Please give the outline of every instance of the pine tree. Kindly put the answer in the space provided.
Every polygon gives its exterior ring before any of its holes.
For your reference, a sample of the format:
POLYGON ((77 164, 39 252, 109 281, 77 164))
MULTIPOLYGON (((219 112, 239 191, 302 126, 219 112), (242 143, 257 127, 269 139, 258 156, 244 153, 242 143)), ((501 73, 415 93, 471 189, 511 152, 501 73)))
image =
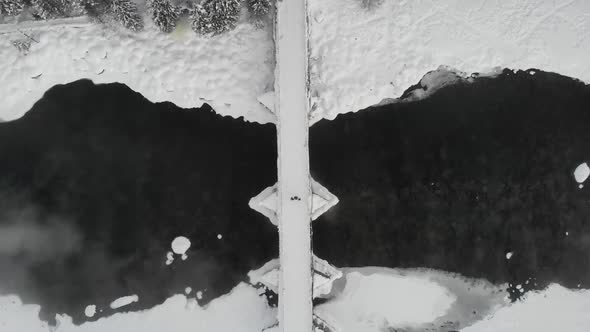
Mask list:
POLYGON ((148 0, 148 7, 150 11, 152 19, 162 32, 172 32, 174 29, 179 16, 179 11, 177 7, 172 5, 169 0, 148 0))
POLYGON ((115 19, 125 27, 133 31, 139 31, 143 29, 143 21, 141 16, 138 11, 137 5, 133 1, 129 0, 112 0, 109 7, 109 11, 111 12, 115 19))
POLYGON ((71 0, 32 0, 31 3, 34 15, 40 19, 52 19, 69 16, 73 9, 71 0))
POLYGON ((110 5, 109 0, 80 0, 80 4, 84 11, 88 16, 101 22, 103 22, 103 16, 108 12, 110 5))
POLYGON ((266 16, 267 16, 270 11, 272 3, 271 0, 249 0, 248 3, 248 7, 249 11, 252 15, 253 16, 257 18, 262 18, 266 16))
POLYGON ((240 11, 240 0, 205 0, 200 4, 198 5, 194 13, 192 27, 194 31, 202 35, 217 34, 234 29, 238 22, 240 11))
POLYGON ((24 0, 0 0, 0 15, 5 16, 14 16, 18 15, 23 11, 24 7, 24 0))

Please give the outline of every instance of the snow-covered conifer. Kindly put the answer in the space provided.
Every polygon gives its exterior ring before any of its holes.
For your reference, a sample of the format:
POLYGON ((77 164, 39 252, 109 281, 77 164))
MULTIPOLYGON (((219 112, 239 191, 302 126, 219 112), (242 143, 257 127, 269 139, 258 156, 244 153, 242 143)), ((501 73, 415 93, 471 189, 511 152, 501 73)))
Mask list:
POLYGON ((205 35, 210 34, 217 34, 234 29, 237 24, 240 13, 240 4, 241 0, 205 0, 197 6, 194 13, 192 27, 195 32, 205 35))
POLYGON ((46 20, 69 16, 73 9, 71 0, 32 0, 31 2, 33 15, 37 17, 37 18, 46 20))
POLYGON ((133 1, 129 0, 112 0, 109 9, 113 16, 115 20, 122 24, 125 27, 133 31, 139 31, 143 29, 143 21, 141 16, 138 11, 137 5, 133 1))
POLYGON ((79 0, 84 11, 88 16, 99 21, 103 21, 103 16, 108 12, 110 4, 109 0, 79 0))
POLYGON ((262 18, 266 16, 270 11, 272 3, 272 0, 248 0, 248 7, 249 11, 252 15, 253 16, 257 18, 262 18))
POLYGON ((148 0, 148 6, 152 19, 162 32, 169 32, 173 31, 176 25, 179 15, 179 11, 177 7, 171 4, 169 0, 148 0))
POLYGON ((0 15, 7 16, 14 16, 18 15, 23 11, 25 4, 24 5, 24 0, 0 0, 0 15))

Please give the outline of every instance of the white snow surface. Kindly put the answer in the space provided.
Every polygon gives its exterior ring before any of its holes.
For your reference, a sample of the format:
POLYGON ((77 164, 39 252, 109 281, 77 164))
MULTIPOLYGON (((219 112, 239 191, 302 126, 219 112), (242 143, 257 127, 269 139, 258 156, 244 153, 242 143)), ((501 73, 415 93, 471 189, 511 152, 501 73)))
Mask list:
POLYGON ((332 293, 336 295, 334 299, 315 308, 316 313, 330 322, 334 322, 341 332, 378 332, 398 329, 405 332, 457 330, 462 327, 467 326, 506 303, 505 285, 495 286, 483 280, 463 278, 459 275, 426 269, 393 269, 374 267, 345 269, 346 278, 339 281, 335 288, 341 288, 332 293))
POLYGON ((126 306, 139 300, 139 297, 136 295, 131 295, 127 296, 121 297, 113 301, 109 306, 113 309, 117 309, 126 306))
POLYGON ((574 172, 574 176, 576 180, 578 183, 582 183, 587 180, 590 175, 590 168, 587 163, 582 163, 576 168, 574 172))
POLYGON ((57 84, 63 84, 84 78, 90 79, 97 83, 124 83, 153 102, 170 101, 183 108, 198 107, 207 102, 220 114, 236 117, 244 116, 246 120, 263 123, 274 122, 274 115, 258 101, 257 97, 273 90, 274 78, 274 45, 270 26, 260 28, 246 22, 240 23, 235 30, 213 37, 200 37, 191 30, 188 22, 181 23, 172 34, 160 33, 147 16, 145 32, 136 33, 97 24, 86 23, 84 19, 59 20, 42 24, 36 23, 6 24, 0 25, 0 98, 0 120, 9 121, 21 117, 48 89, 57 84), (24 57, 11 45, 11 41, 24 38, 23 32, 39 42, 32 42, 29 54, 24 57))
POLYGON ((504 0, 500 1, 482 0, 384 0, 380 6, 372 10, 362 9, 360 0, 309 0, 310 22, 310 74, 312 105, 312 122, 323 118, 333 119, 337 114, 355 111, 380 103, 383 99, 399 98, 407 88, 419 81, 424 74, 444 65, 466 73, 489 73, 500 67, 519 69, 536 68, 578 78, 590 83, 590 61, 584 61, 590 53, 590 0, 504 0))
POLYGON ((467 332, 552 332, 558 331, 577 332, 585 332, 590 331, 590 290, 571 291, 559 285, 553 284, 543 291, 527 293, 523 301, 516 302, 497 311, 485 319, 460 331, 467 332))
POLYGON ((271 325, 276 318, 276 310, 268 306, 265 299, 257 294, 255 289, 245 284, 240 284, 229 294, 213 301, 205 307, 198 306, 193 300, 189 300, 183 295, 177 295, 170 298, 162 304, 152 309, 139 312, 120 313, 104 318, 77 326, 73 324, 70 317, 63 315, 57 316, 58 326, 53 328, 38 319, 39 305, 23 305, 19 298, 14 296, 0 297, 0 331, 5 332, 126 332, 134 331, 151 332, 173 331, 178 332, 259 332, 264 328, 271 325))

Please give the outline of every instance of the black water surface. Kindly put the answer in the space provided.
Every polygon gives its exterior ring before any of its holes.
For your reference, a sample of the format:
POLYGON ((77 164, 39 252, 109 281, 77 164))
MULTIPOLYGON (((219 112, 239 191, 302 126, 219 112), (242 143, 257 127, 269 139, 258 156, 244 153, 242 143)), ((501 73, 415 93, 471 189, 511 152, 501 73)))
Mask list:
MULTIPOLYGON (((525 289, 542 287, 549 282, 558 282, 568 287, 590 287, 590 184, 580 190, 573 174, 575 167, 584 162, 590 162, 590 86, 566 77, 538 71, 535 76, 523 71, 515 73, 507 70, 497 78, 479 78, 473 84, 462 83, 444 88, 425 100, 387 105, 356 113, 341 115, 332 121, 321 121, 310 129, 311 168, 313 177, 339 197, 341 203, 314 222, 313 248, 317 255, 339 266, 426 267, 456 272, 473 277, 483 277, 495 282, 524 283, 531 278, 525 289), (508 252, 515 252, 510 260, 505 259, 508 252)), ((513 299, 520 293, 512 286, 513 299)))
POLYGON ((128 311, 146 308, 162 302, 172 294, 183 292, 187 286, 204 291, 202 303, 227 292, 246 277, 247 272, 278 256, 277 229, 264 217, 248 207, 248 200, 276 181, 276 133, 273 125, 261 125, 216 115, 207 104, 200 109, 184 110, 169 103, 154 104, 122 84, 94 85, 91 81, 81 80, 70 84, 55 86, 20 120, 0 124, 0 225, 5 245, 0 245, 0 293, 18 293, 26 302, 42 304, 42 318, 50 319, 57 313, 68 313, 78 321, 82 320, 85 306, 92 303, 105 310, 94 318, 112 313, 107 305, 120 296, 138 294, 139 303, 123 308, 128 311), (193 242, 185 262, 178 255, 169 267, 165 264, 171 241, 181 234, 193 242))
MULTIPOLYGON (((138 294, 140 301, 122 310, 149 308, 188 286, 205 291, 202 304, 226 292, 246 277, 246 273, 278 255, 276 228, 247 205, 249 199, 276 181, 276 133, 273 125, 252 124, 214 114, 208 105, 192 110, 182 110, 169 103, 154 104, 121 84, 97 85, 85 80, 52 88, 21 120, 0 124, 0 294, 17 293, 27 302, 42 304, 42 318, 51 319, 55 313, 68 313, 81 322, 85 305, 94 304, 104 311, 93 319, 112 313, 107 304, 119 296, 138 294), (181 234, 193 241, 186 262, 177 257, 171 266, 165 264, 171 241, 181 234)), ((538 288, 553 280, 569 287, 590 287, 590 189, 579 189, 571 172, 582 162, 590 162, 590 92, 587 85, 552 73, 505 72, 497 78, 479 78, 475 83, 447 86, 426 100, 389 105, 338 117, 335 121, 322 121, 311 128, 310 145, 312 176, 340 198, 340 203, 314 223, 314 253, 339 266, 429 267, 516 285, 535 277, 525 288, 538 288), (515 252, 509 261, 506 252, 515 252)))

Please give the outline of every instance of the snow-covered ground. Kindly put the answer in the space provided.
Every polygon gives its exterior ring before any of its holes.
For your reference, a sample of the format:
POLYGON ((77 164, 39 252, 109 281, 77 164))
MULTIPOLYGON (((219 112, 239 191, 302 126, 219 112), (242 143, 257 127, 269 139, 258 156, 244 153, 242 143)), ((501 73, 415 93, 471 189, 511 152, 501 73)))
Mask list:
MULTIPOLYGON (((337 282, 332 300, 316 307, 316 312, 339 328, 341 332, 364 332, 401 331, 407 332, 460 330, 467 332, 539 332, 548 331, 587 332, 590 325, 590 290, 569 290, 554 284, 542 291, 527 293, 523 301, 509 304, 504 285, 494 285, 482 280, 464 278, 458 275, 428 269, 392 269, 369 267, 367 268, 345 269, 345 277, 337 282)), ((58 316, 58 327, 50 327, 38 319, 39 306, 33 305, 23 305, 16 296, 0 296, 0 330, 8 332, 104 332, 124 332, 131 331, 154 332, 170 331, 187 332, 257 332, 276 323, 277 309, 270 306, 254 287, 241 283, 229 294, 221 297, 202 307, 184 295, 173 296, 162 305, 141 312, 121 313, 77 326, 73 325, 69 316, 58 316)))
POLYGON ((0 331, 5 332, 126 332, 134 331, 149 332, 163 332, 167 331, 184 332, 200 331, 205 332, 259 332, 264 328, 272 324, 276 318, 276 309, 268 307, 266 300, 258 295, 256 289, 246 284, 240 284, 229 294, 213 301, 205 307, 198 306, 194 299, 188 299, 183 295, 177 295, 168 299, 165 303, 149 310, 141 312, 121 313, 93 322, 86 323, 79 326, 73 325, 71 319, 67 316, 58 316, 58 326, 50 327, 38 319, 39 307, 35 305, 22 305, 17 297, 12 296, 0 297, 0 331))
POLYGON ((356 111, 380 103, 383 99, 400 97, 406 89, 420 80, 424 74, 444 64, 466 73, 488 73, 498 66, 516 69, 536 68, 578 78, 590 83, 590 62, 586 60, 590 51, 590 0, 499 0, 383 0, 382 4, 371 10, 361 8, 361 0, 309 0, 310 22, 310 66, 313 122, 323 118, 333 119, 337 114, 356 111))
POLYGON ((515 303, 510 306, 502 308, 489 317, 463 330, 465 332, 521 332, 525 331, 546 332, 564 331, 579 332, 590 330, 590 290, 578 291, 569 290, 554 284, 543 291, 527 293, 524 301, 515 303))
MULTIPOLYGON (((444 65, 466 73, 488 73, 498 67, 519 69, 536 68, 574 77, 590 83, 590 62, 584 60, 590 52, 590 2, 583 0, 508 0, 502 1, 480 0, 385 0, 374 9, 362 8, 360 0, 309 0, 310 30, 310 75, 312 106, 312 123, 322 118, 334 118, 337 114, 356 111, 399 96, 409 87, 419 81, 425 73, 444 65)), ((87 77, 98 83, 123 82, 153 101, 170 101, 182 107, 200 106, 204 102, 210 103, 218 113, 264 123, 274 121, 274 117, 257 99, 273 90, 274 50, 270 26, 261 29, 243 21, 236 30, 210 39, 199 37, 184 23, 172 35, 160 34, 146 17, 146 30, 138 34, 81 23, 75 18, 72 25, 61 19, 49 28, 38 24, 0 25, 0 97, 3 101, 0 111, 0 119, 11 120, 21 116, 53 85, 87 77), (21 57, 11 41, 25 38, 22 31, 40 42, 32 44, 29 55, 21 57)))
POLYGON ((244 116, 246 120, 263 123, 274 122, 274 116, 256 99, 274 88, 274 46, 270 25, 263 28, 242 21, 234 31, 210 38, 200 37, 191 30, 189 22, 181 22, 172 35, 159 32, 149 19, 145 17, 146 29, 138 34, 122 29, 88 23, 82 18, 39 23, 31 22, 0 25, 0 101, 0 119, 7 121, 21 117, 51 86, 85 78, 91 79, 96 83, 122 82, 154 102, 169 101, 186 108, 201 106, 205 102, 209 103, 218 113, 235 117, 244 116), (26 38, 25 33, 38 42, 32 42, 29 53, 24 57, 11 45, 12 41, 26 38))

